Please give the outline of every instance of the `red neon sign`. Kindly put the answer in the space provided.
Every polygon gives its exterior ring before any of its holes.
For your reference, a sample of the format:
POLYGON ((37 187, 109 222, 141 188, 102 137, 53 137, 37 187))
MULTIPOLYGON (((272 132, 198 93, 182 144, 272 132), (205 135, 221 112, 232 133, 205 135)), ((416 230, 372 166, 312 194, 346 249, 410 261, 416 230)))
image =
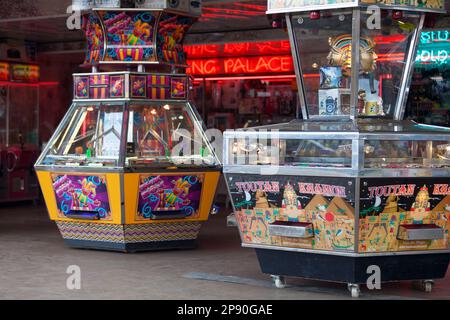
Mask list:
POLYGON ((279 73, 291 73, 294 71, 292 58, 288 55, 277 55, 275 56, 245 57, 229 58, 207 59, 201 59, 187 60, 190 67, 187 71, 189 74, 206 76, 222 74, 256 74, 279 73))
POLYGON ((291 54, 289 41, 284 40, 282 41, 247 42, 242 42, 219 44, 186 45, 184 47, 188 57, 188 59, 205 58, 213 58, 235 56, 240 56, 238 57, 247 56, 274 55, 291 54))

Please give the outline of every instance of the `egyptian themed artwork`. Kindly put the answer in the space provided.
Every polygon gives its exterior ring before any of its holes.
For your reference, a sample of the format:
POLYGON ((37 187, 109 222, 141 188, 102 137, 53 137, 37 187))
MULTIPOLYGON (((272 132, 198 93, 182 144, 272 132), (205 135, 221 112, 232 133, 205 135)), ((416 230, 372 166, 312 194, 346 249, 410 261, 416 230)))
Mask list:
POLYGON ((363 252, 396 251, 411 250, 444 249, 449 245, 450 191, 447 178, 439 178, 403 178, 398 181, 379 179, 365 180, 361 182, 360 214, 359 233, 360 237, 359 250, 363 252), (444 238, 436 240, 421 240, 414 241, 398 240, 397 236, 400 225, 409 225, 412 224, 432 224, 444 229, 444 238))
POLYGON ((291 176, 273 176, 269 179, 251 175, 228 175, 227 177, 243 242, 250 243, 325 250, 354 250, 354 189, 352 180, 330 178, 291 176), (270 236, 269 225, 276 221, 307 222, 313 223, 314 235, 308 238, 299 238, 280 236, 270 236))
POLYGON ((53 189, 55 194, 59 217, 63 218, 68 217, 72 214, 93 214, 98 215, 98 218, 104 220, 112 220, 107 190, 106 177, 102 175, 79 175, 57 174, 52 174, 53 189))
POLYGON ((161 175, 150 175, 146 174, 140 176, 139 183, 138 210, 136 220, 156 219, 173 218, 171 217, 184 218, 190 218, 198 216, 199 212, 199 207, 203 183, 204 179, 204 175, 169 175, 165 176, 161 175))
POLYGON ((164 13, 160 18, 158 34, 157 35, 157 52, 158 60, 171 64, 184 65, 186 60, 185 54, 182 45, 182 41, 186 33, 192 24, 193 18, 173 15, 164 13))

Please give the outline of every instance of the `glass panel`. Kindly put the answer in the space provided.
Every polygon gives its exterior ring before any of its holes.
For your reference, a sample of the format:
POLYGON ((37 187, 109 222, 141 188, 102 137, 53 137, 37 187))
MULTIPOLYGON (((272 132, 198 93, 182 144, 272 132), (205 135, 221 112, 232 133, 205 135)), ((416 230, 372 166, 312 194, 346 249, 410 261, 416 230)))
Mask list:
POLYGON ((64 124, 60 135, 50 142, 48 152, 42 164, 57 164, 77 166, 118 166, 123 116, 123 105, 105 104, 101 105, 86 105, 80 106, 74 110, 73 114, 68 118, 68 122, 64 124))
POLYGON ((350 114, 350 80, 351 48, 352 14, 350 10, 342 10, 339 14, 329 11, 321 11, 322 15, 320 19, 310 19, 309 14, 295 15, 292 19, 294 34, 298 42, 300 59, 304 82, 304 87, 308 112, 311 117, 318 116, 341 116, 350 114))
POLYGON ((230 152, 228 160, 231 165, 235 164, 239 165, 243 164, 250 165, 275 165, 305 167, 332 167, 336 168, 343 167, 351 167, 352 145, 352 140, 312 140, 290 139, 277 139, 275 135, 272 139, 262 140, 256 140, 245 138, 230 139, 228 143, 230 152))
POLYGON ((364 152, 365 154, 365 168, 439 168, 450 167, 450 141, 407 141, 371 140, 365 142, 364 152))
POLYGON ((168 166, 217 165, 217 160, 209 145, 205 140, 203 132, 200 128, 200 124, 195 122, 195 118, 187 103, 175 103, 172 102, 168 103, 157 103, 137 105, 130 106, 130 110, 127 137, 127 149, 126 166, 168 166))
POLYGON ((409 13, 403 12, 403 17, 399 19, 392 19, 392 11, 382 10, 381 15, 381 22, 379 30, 368 24, 370 14, 361 9, 360 65, 359 87, 358 96, 358 113, 363 116, 386 116, 392 119, 401 84, 401 80, 405 67, 407 52, 411 43, 412 36, 419 23, 420 18, 419 14, 409 13))

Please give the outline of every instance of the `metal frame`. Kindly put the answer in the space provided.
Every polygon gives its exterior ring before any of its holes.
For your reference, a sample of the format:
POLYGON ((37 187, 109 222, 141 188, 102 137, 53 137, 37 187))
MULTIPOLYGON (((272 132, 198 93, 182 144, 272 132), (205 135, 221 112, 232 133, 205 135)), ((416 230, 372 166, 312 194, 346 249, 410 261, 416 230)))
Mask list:
POLYGON ((399 120, 403 118, 406 106, 407 99, 409 92, 410 86, 412 79, 411 75, 414 67, 415 57, 417 53, 417 48, 419 41, 420 36, 422 31, 425 18, 425 14, 421 14, 421 15, 418 27, 414 31, 414 33, 408 49, 407 57, 403 73, 401 80, 401 85, 395 106, 394 120, 399 120))
MULTIPOLYGON (((120 151, 126 150, 126 143, 128 128, 129 105, 134 103, 138 105, 147 104, 161 104, 165 102, 181 104, 186 107, 186 111, 192 119, 194 129, 200 133, 203 140, 214 156, 215 161, 215 165, 201 165, 179 166, 176 171, 190 171, 194 170, 211 171, 219 170, 221 163, 205 134, 204 129, 192 103, 188 100, 160 100, 122 98, 118 99, 83 99, 73 100, 73 104, 65 115, 49 141, 54 142, 66 127, 69 120, 79 108, 86 107, 93 103, 102 104, 106 104, 111 103, 123 105, 123 110, 124 116, 122 120, 122 130, 120 151)), ((48 143, 36 162, 35 168, 41 171, 60 172, 60 171, 69 172, 88 172, 90 173, 117 172, 121 173, 130 171, 133 172, 149 172, 168 171, 165 167, 155 166, 147 167, 143 168, 139 167, 129 167, 125 165, 125 160, 126 156, 124 152, 120 152, 117 162, 117 166, 103 167, 77 166, 73 167, 61 165, 49 165, 41 164, 48 154, 51 144, 48 143)))
POLYGON ((359 82, 360 60, 360 44, 361 22, 361 13, 359 8, 352 9, 352 32, 351 65, 351 72, 350 103, 350 119, 355 120, 358 116, 357 112, 358 94, 359 82))
POLYGON ((440 13, 446 13, 445 9, 421 8, 413 6, 401 5, 390 5, 375 3, 373 4, 369 3, 365 3, 361 0, 357 0, 353 2, 332 4, 320 5, 301 6, 290 8, 275 9, 266 11, 266 14, 275 14, 290 13, 310 11, 324 10, 337 9, 347 8, 362 7, 367 7, 371 5, 376 5, 382 9, 387 9, 407 11, 421 12, 440 13))
MULTIPOLYGON (((291 45, 291 52, 295 71, 298 90, 299 96, 299 101, 303 118, 304 119, 308 119, 309 115, 307 107, 306 98, 304 88, 303 77, 300 59, 298 49, 299 48, 297 39, 294 30, 292 22, 293 18, 291 14, 286 14, 286 20, 289 38, 291 45)), ((300 111, 297 104, 296 113, 296 118, 300 118, 300 111)))

